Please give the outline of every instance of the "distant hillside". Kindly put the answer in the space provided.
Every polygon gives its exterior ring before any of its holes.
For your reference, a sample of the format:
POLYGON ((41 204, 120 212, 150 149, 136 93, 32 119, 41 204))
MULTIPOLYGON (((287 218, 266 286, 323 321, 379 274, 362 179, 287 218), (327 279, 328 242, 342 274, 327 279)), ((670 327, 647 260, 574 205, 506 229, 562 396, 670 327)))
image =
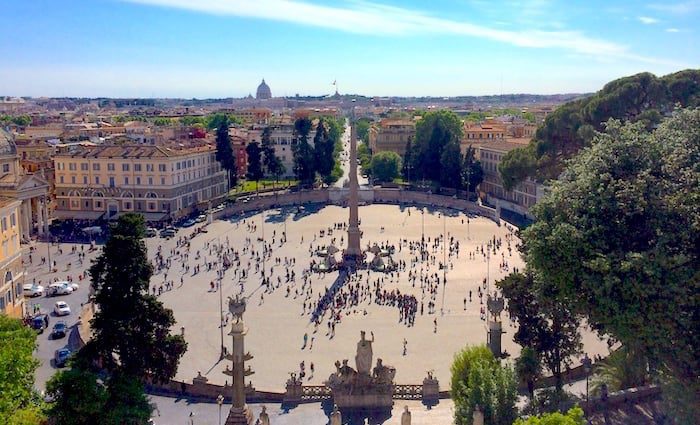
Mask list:
POLYGON ((566 103, 550 114, 536 132, 535 136, 528 146, 511 151, 503 158, 500 168, 505 185, 511 188, 527 177, 534 177, 541 181, 556 178, 562 170, 564 160, 571 157, 589 142, 596 131, 602 131, 604 123, 611 118, 634 122, 641 121, 648 128, 652 128, 677 106, 686 107, 700 107, 700 70, 685 70, 659 78, 650 73, 643 73, 615 80, 605 85, 603 89, 591 96, 566 103))

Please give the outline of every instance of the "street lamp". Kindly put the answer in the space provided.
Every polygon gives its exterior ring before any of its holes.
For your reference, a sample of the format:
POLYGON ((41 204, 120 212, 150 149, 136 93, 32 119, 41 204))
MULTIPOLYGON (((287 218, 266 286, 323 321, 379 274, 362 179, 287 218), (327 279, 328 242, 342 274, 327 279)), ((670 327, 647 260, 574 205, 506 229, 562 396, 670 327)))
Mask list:
POLYGON ((586 402, 589 408, 590 408, 589 394, 589 376, 592 370, 592 361, 587 354, 586 352, 582 361, 582 363, 583 367, 586 374, 586 402))
POLYGON ((224 400, 224 399, 223 395, 219 394, 216 399, 219 409, 219 425, 221 425, 222 417, 222 407, 224 400))

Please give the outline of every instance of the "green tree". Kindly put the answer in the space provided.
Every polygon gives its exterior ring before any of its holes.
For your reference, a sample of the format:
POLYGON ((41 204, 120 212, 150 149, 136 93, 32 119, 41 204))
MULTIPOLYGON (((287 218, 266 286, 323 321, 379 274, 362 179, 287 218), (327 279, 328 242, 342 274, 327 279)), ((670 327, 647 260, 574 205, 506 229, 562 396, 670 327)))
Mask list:
POLYGON ((216 145, 217 149, 216 154, 216 159, 227 173, 228 190, 236 185, 237 176, 236 160, 234 154, 229 135, 228 122, 222 121, 217 128, 216 137, 216 145))
MULTIPOLYGON (((515 374, 510 367, 503 367, 492 358, 476 358, 471 361, 468 370, 468 376, 466 381, 458 380, 457 385, 457 391, 452 393, 455 404, 455 420, 458 425, 471 425, 473 420, 473 413, 478 405, 484 415, 484 423, 490 425, 511 425, 516 417, 517 384, 515 374)), ((487 348, 483 347, 486 352, 490 353, 487 348)))
POLYGON ((384 151, 373 155, 370 162, 371 175, 379 182, 391 182, 399 176, 401 167, 401 159, 399 155, 394 152, 384 151))
POLYGON ((362 168, 362 172, 367 175, 371 175, 371 169, 370 162, 371 164, 372 153, 368 146, 368 145, 361 143, 357 145, 357 156, 360 162, 360 167, 362 168))
POLYGON ((330 136, 324 120, 319 120, 314 138, 314 149, 315 169, 319 174, 324 182, 328 184, 332 183, 331 179, 333 170, 335 164, 334 153, 334 140, 332 140, 330 136))
POLYGON ((515 367, 516 373, 520 380, 526 383, 531 402, 534 402, 534 396, 535 384, 541 373, 541 362, 537 353, 532 347, 523 347, 520 357, 516 360, 515 367))
POLYGON ((175 375, 180 358, 188 346, 181 335, 171 335, 170 330, 175 323, 172 311, 168 309, 153 295, 148 292, 153 267, 148 260, 144 241, 145 229, 143 215, 129 213, 120 217, 113 227, 101 254, 89 269, 95 301, 99 307, 91 321, 93 337, 78 353, 89 359, 100 359, 104 368, 114 374, 118 373, 124 376, 166 382, 175 375))
POLYGON ((479 345, 477 346, 468 346, 455 354, 450 368, 451 376, 450 388, 453 400, 456 400, 455 395, 459 396, 462 387, 468 380, 471 366, 476 362, 482 360, 488 362, 496 363, 492 353, 485 345, 479 345))
POLYGON ((549 298, 550 293, 538 291, 542 285, 532 274, 512 273, 495 283, 508 301, 507 305, 508 311, 519 324, 513 340, 522 346, 532 348, 547 368, 555 378, 555 388, 560 392, 563 386, 562 373, 562 367, 571 363, 571 358, 581 352, 581 339, 579 331, 579 321, 568 305, 549 298))
POLYGON ((258 182, 264 176, 263 167, 261 156, 261 150, 260 145, 256 142, 250 142, 246 147, 246 151, 248 159, 247 174, 247 178, 256 182, 256 192, 258 189, 258 182))
POLYGON ((700 420, 700 383, 697 372, 700 368, 700 287, 700 160, 700 110, 677 112, 652 133, 647 132, 640 123, 624 125, 616 121, 608 123, 605 134, 599 134, 591 145, 572 160, 561 179, 553 184, 550 193, 533 208, 536 222, 522 232, 523 253, 529 267, 548 278, 538 291, 549 294, 587 318, 600 332, 611 335, 623 344, 637 348, 655 367, 666 371, 683 385, 694 401, 689 407, 700 420))
POLYGON ((212 130, 220 128, 224 123, 228 128, 232 123, 230 117, 223 113, 216 113, 210 115, 203 119, 203 123, 207 129, 212 130))
POLYGON ((471 145, 470 145, 464 155, 462 165, 462 176, 466 190, 470 194, 474 191, 479 184, 483 181, 483 170, 480 161, 475 159, 475 151, 471 145))
POLYGON ((12 425, 35 423, 39 422, 30 422, 32 418, 41 420, 42 416, 39 406, 38 398, 33 389, 34 379, 34 373, 39 363, 32 355, 36 345, 36 333, 31 329, 23 324, 21 320, 10 318, 0 313, 0 423, 6 423, 12 425))
POLYGON ((23 127, 30 125, 32 122, 32 118, 28 115, 19 115, 21 116, 16 116, 12 118, 12 121, 15 125, 23 127))
POLYGON ((415 177, 415 174, 411 175, 411 171, 413 167, 413 147, 411 138, 409 138, 405 148, 402 164, 402 176, 407 182, 411 182, 411 177, 415 177))
POLYGON ((596 365, 592 382, 592 392, 599 393, 602 384, 606 384, 609 391, 614 392, 634 387, 646 385, 649 381, 649 366, 645 357, 637 350, 626 346, 622 346, 611 354, 601 363, 596 365))
POLYGON ((171 124, 171 120, 168 118, 163 117, 159 117, 154 120, 154 125, 159 126, 167 126, 171 124))
POLYGON ((511 190, 515 188, 515 186, 533 173, 537 165, 533 150, 525 148, 519 148, 510 151, 503 156, 501 161, 498 166, 499 171, 503 182, 504 189, 511 190))
POLYGON ((586 423, 583 410, 579 407, 575 407, 568 410, 566 414, 558 413, 560 412, 541 414, 543 415, 535 416, 525 419, 517 419, 512 425, 585 425, 586 423))
POLYGON ((308 142, 308 136, 312 126, 312 122, 307 118, 300 118, 295 121, 295 133, 297 137, 297 143, 293 146, 294 162, 294 167, 293 171, 296 177, 302 184, 312 184, 315 178, 314 157, 314 152, 308 142))
POLYGON ((104 407, 104 411, 100 422, 109 425, 138 424, 147 424, 152 412, 152 408, 145 394, 144 390, 143 383, 131 376, 121 374, 117 374, 110 377, 107 390, 108 396, 104 407))
POLYGON ((370 119, 362 118, 355 121, 356 131, 357 137, 365 143, 369 145, 369 131, 371 124, 370 119))
POLYGON ((458 147, 463 133, 461 120, 451 111, 443 110, 426 113, 417 123, 414 141, 414 153, 412 157, 415 174, 417 178, 424 178, 436 181, 441 181, 443 176, 441 172, 443 165, 443 151, 449 144, 456 143, 458 147))
POLYGON ((456 189, 460 189, 462 186, 462 160, 459 143, 453 141, 444 146, 440 159, 440 182, 441 186, 456 189))
POLYGON ((55 400, 47 413, 57 425, 88 425, 100 423, 100 419, 104 416, 105 406, 108 395, 105 386, 98 382, 98 375, 90 371, 78 367, 56 373, 47 383, 47 393, 55 400))

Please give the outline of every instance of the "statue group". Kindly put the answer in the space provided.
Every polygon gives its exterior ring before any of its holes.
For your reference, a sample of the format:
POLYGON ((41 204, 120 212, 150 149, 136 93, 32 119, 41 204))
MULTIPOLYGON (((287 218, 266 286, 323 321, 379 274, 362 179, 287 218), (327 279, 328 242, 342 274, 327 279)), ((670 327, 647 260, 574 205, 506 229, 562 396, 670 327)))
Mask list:
POLYGON ((374 336, 371 332, 371 339, 366 339, 366 333, 362 330, 360 340, 357 345, 355 360, 356 370, 348 365, 348 360, 336 361, 336 371, 328 377, 326 384, 331 390, 335 401, 339 408, 344 409, 352 408, 373 409, 390 408, 393 403, 393 382, 396 372, 395 368, 383 364, 382 359, 378 358, 375 367, 372 369, 373 354, 372 345, 374 341, 374 336))

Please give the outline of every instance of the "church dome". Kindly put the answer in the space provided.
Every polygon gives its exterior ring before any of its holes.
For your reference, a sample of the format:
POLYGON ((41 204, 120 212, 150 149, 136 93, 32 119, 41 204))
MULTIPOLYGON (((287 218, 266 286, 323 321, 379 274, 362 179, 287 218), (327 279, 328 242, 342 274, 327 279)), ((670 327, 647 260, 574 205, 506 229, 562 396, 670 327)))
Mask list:
POLYGON ((1 128, 0 129, 0 155, 4 156, 7 155, 17 155, 16 147, 11 134, 1 128))
POLYGON ((258 87, 256 93, 256 99, 269 99, 272 97, 270 87, 266 84, 264 78, 261 83, 258 87))

